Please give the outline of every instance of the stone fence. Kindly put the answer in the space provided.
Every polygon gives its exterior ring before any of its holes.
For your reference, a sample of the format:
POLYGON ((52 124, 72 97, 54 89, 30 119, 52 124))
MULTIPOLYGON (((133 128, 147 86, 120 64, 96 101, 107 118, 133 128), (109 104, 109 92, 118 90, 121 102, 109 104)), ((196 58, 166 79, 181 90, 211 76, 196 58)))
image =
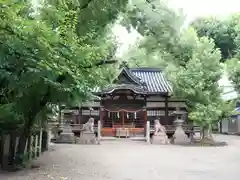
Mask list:
MULTIPOLYGON (((184 125, 182 126, 184 131, 187 133, 189 133, 200 132, 201 130, 200 126, 192 126, 188 125, 184 125)), ((176 128, 174 125, 164 125, 165 129, 166 127, 166 132, 169 133, 174 132, 176 128)), ((154 132, 154 125, 150 125, 150 132, 154 132)))
MULTIPOLYGON (((4 134, 0 135, 0 161, 1 169, 5 169, 6 170, 10 168, 13 164, 12 160, 16 159, 16 154, 19 140, 19 136, 17 132, 15 132, 17 131, 11 132, 4 134)), ((40 156, 42 152, 48 150, 49 138, 48 132, 42 129, 40 129, 40 131, 35 132, 28 138, 27 143, 25 148, 25 152, 23 155, 24 162, 27 162, 40 156)))

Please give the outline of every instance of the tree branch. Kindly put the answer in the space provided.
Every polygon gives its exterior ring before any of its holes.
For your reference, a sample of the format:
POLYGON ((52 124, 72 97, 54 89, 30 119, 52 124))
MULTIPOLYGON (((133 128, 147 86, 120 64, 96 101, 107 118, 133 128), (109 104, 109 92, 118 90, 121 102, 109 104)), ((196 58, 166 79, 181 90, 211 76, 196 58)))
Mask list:
POLYGON ((84 68, 91 68, 104 65, 108 64, 112 64, 117 63, 117 60, 114 60, 113 58, 115 55, 117 49, 117 45, 116 47, 115 45, 108 55, 104 60, 99 60, 97 61, 93 64, 88 66, 84 66, 84 68))
POLYGON ((150 0, 146 0, 147 3, 151 5, 152 9, 156 9, 156 6, 153 4, 152 3, 150 0))
POLYGON ((81 11, 89 7, 90 3, 94 1, 92 0, 88 0, 87 3, 80 7, 80 11, 81 11))
POLYGON ((86 68, 91 68, 104 65, 108 64, 112 64, 117 63, 117 60, 101 60, 96 62, 92 65, 86 66, 83 67, 85 68, 88 69, 86 68))
MULTIPOLYGON (((117 60, 111 60, 113 57, 116 51, 117 47, 114 47, 114 48, 111 53, 110 53, 106 59, 107 60, 98 60, 91 65, 89 65, 81 67, 79 68, 85 69, 90 68, 94 68, 94 67, 103 65, 108 64, 112 64, 117 62, 117 60)), ((7 26, 9 27, 2 28, 4 27, 0 27, 13 35, 16 35, 20 40, 24 41, 27 40, 22 37, 17 33, 12 30, 11 27, 7 26)), ((9 45, 8 48, 12 50, 15 54, 21 57, 22 55, 22 54, 18 52, 14 49, 12 49, 9 45)), ((60 51, 57 53, 59 53, 65 58, 69 61, 71 61, 67 56, 60 51)), ((27 50, 31 52, 31 54, 34 54, 34 52, 32 48, 26 47, 27 50)), ((37 56, 30 56, 33 58, 40 61, 43 60, 37 56)), ((0 41, 0 44, 5 45, 6 45, 5 43, 0 41)), ((66 47, 63 43, 62 45, 66 47)), ((0 68, 0 69, 4 69, 5 68, 0 68)), ((49 44, 53 46, 55 45, 49 44)), ((93 0, 88 0, 91 1, 93 0)))

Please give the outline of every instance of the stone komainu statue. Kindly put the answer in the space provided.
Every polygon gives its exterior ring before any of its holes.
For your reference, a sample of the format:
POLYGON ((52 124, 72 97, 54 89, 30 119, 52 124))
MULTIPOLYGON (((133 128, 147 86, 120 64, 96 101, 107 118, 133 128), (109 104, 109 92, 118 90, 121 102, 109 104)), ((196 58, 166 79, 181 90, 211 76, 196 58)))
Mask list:
POLYGON ((94 132, 94 118, 89 118, 89 120, 84 124, 83 125, 83 131, 94 132))
POLYGON ((169 144, 168 136, 167 136, 165 127, 164 126, 160 124, 160 120, 158 119, 157 118, 154 122, 154 135, 152 137, 152 143, 155 144, 169 144))
POLYGON ((154 122, 154 135, 158 135, 160 133, 165 133, 166 131, 165 127, 160 124, 160 120, 158 119, 157 118, 154 122))

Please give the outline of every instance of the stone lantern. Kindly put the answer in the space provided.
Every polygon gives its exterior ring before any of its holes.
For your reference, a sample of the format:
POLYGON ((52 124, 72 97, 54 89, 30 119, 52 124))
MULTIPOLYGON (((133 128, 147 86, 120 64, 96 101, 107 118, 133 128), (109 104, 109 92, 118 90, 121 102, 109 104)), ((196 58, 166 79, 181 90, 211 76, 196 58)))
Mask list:
POLYGON ((186 118, 185 119, 186 115, 186 112, 182 111, 181 112, 179 107, 170 115, 175 116, 174 124, 175 126, 175 131, 173 137, 173 143, 176 144, 180 145, 189 144, 190 142, 190 140, 185 132, 183 128, 183 123, 185 122, 186 118))
POLYGON ((60 134, 60 136, 56 139, 55 143, 71 143, 69 144, 75 143, 75 139, 74 134, 72 131, 70 124, 70 121, 67 121, 64 123, 63 130, 60 134))
POLYGON ((185 118, 184 117, 186 116, 186 112, 182 111, 181 112, 179 108, 176 108, 176 109, 171 115, 175 117, 174 124, 176 127, 182 127, 184 122, 185 122, 185 118))

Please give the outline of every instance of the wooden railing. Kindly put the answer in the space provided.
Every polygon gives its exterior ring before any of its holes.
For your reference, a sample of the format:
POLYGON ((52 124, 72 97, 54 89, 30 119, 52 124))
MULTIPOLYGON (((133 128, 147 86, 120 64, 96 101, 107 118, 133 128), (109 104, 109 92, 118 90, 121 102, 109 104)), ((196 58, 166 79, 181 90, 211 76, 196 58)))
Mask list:
POLYGON ((114 123, 113 128, 135 128, 135 124, 125 124, 123 125, 119 124, 115 124, 114 123))

